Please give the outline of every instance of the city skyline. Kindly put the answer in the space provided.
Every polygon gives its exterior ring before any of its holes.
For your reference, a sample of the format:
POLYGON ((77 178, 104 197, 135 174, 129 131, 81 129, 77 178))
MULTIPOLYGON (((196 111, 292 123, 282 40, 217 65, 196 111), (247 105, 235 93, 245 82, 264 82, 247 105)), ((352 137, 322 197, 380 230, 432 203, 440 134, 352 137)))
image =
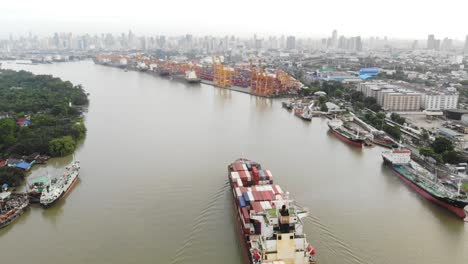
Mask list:
POLYGON ((38 3, 23 1, 7 2, 0 11, 0 22, 3 26, 0 32, 0 37, 8 37, 10 33, 22 35, 32 32, 43 36, 55 32, 73 32, 77 34, 89 33, 93 34, 102 32, 119 33, 124 29, 131 29, 138 34, 143 35, 153 34, 170 35, 184 34, 221 36, 234 34, 244 37, 255 34, 262 35, 293 35, 297 37, 306 37, 321 38, 329 35, 336 28, 345 36, 360 36, 364 38, 378 36, 396 39, 425 39, 430 34, 463 41, 468 33, 464 27, 463 14, 467 4, 461 1, 449 0, 440 5, 425 3, 423 12, 415 12, 421 8, 420 4, 398 0, 385 7, 385 13, 371 1, 361 1, 359 5, 345 1, 333 0, 321 5, 296 1, 289 3, 275 3, 249 2, 244 0, 222 7, 214 0, 202 0, 195 2, 159 2, 148 4, 138 0, 133 1, 131 5, 122 1, 105 1, 93 2, 85 0, 78 5, 71 5, 54 0, 48 0, 38 3))

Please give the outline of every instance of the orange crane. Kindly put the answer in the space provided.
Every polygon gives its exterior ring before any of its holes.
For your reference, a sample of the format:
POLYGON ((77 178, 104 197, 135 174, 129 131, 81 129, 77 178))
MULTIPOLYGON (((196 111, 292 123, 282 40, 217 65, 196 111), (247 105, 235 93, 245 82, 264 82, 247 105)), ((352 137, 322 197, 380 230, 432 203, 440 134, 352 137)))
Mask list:
POLYGON ((232 86, 232 77, 234 73, 231 69, 229 69, 225 68, 223 64, 220 56, 216 57, 214 56, 212 57, 213 67, 213 80, 215 85, 223 88, 232 86))

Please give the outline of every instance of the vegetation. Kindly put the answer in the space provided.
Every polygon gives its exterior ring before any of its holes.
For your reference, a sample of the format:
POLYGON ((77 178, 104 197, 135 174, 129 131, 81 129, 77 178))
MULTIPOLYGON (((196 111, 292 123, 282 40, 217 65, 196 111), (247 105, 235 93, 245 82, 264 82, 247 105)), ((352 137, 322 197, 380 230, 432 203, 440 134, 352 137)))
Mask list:
POLYGON ((36 75, 23 71, 17 72, 9 70, 1 70, 0 75, 0 112, 8 113, 11 118, 0 119, 0 158, 11 154, 28 155, 35 152, 56 156, 60 153, 68 153, 68 151, 56 152, 51 152, 49 146, 52 140, 68 136, 75 142, 72 146, 76 146, 76 141, 84 138, 86 130, 80 116, 82 111, 78 108, 88 103, 88 98, 81 86, 73 86, 70 82, 61 80, 47 75, 36 75), (20 126, 16 124, 16 119, 30 117, 31 124, 27 126, 20 126))
POLYGON ((448 139, 443 137, 438 137, 431 143, 430 147, 420 147, 419 150, 420 155, 433 158, 440 163, 450 163, 455 164, 461 162, 462 160, 458 152, 454 150, 454 146, 452 142, 448 139))
POLYGON ((76 143, 74 139, 70 136, 65 136, 63 137, 54 139, 49 142, 49 152, 54 156, 63 156, 71 154, 75 149, 76 147, 76 143))
POLYGON ((319 96, 318 102, 320 107, 320 111, 324 112, 328 112, 328 109, 326 105, 326 102, 328 102, 328 98, 325 96, 321 96, 320 98, 319 96))
POLYGON ((5 183, 9 185, 11 187, 15 187, 19 185, 24 178, 25 174, 23 170, 17 168, 7 167, 0 167, 0 181, 1 185, 5 184, 5 183))
POLYGON ((320 88, 314 87, 305 87, 299 91, 299 95, 304 96, 310 96, 314 94, 315 92, 320 91, 320 88))
POLYGON ((396 113, 392 113, 390 117, 392 121, 393 121, 401 125, 403 125, 405 122, 406 121, 405 118, 401 117, 400 115, 396 113))
POLYGON ((377 100, 373 97, 365 97, 363 93, 359 91, 352 90, 347 96, 344 96, 345 99, 352 102, 353 106, 356 110, 360 110, 364 108, 367 108, 375 112, 377 112, 381 111, 381 108, 379 104, 378 106, 377 100))
POLYGON ((379 113, 375 114, 368 112, 364 117, 365 121, 367 122, 373 126, 384 131, 392 137, 398 140, 401 138, 401 131, 399 127, 397 126, 393 126, 386 124, 385 119, 385 114, 383 113, 379 113))
POLYGON ((468 192, 468 182, 466 182, 461 185, 461 190, 465 192, 468 192))

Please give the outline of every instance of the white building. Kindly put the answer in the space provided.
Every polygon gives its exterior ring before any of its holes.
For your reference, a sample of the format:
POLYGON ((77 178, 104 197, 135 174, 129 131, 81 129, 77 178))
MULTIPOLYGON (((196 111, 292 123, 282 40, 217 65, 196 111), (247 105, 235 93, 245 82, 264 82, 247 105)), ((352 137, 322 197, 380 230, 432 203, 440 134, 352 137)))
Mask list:
POLYGON ((426 110, 436 110, 457 109, 459 96, 456 92, 452 94, 425 94, 421 103, 421 108, 425 109, 426 110))
POLYGON ((385 93, 383 99, 382 108, 388 111, 419 111, 421 102, 422 94, 414 92, 406 91, 399 91, 397 92, 391 92, 385 93))

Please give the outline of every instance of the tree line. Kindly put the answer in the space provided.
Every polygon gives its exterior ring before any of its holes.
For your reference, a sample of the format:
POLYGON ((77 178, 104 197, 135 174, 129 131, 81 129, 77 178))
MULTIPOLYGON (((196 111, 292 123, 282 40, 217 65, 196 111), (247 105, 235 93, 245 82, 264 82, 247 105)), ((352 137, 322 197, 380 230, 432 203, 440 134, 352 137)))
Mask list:
POLYGON ((75 86, 71 83, 48 75, 37 75, 24 71, 1 70, 0 75, 0 111, 6 118, 0 119, 0 158, 5 158, 12 154, 27 155, 36 152, 53 156, 63 156, 73 152, 78 141, 84 138, 86 131, 81 115, 81 107, 88 104, 88 96, 80 85, 75 86), (30 126, 21 126, 16 123, 19 118, 29 117, 31 122, 30 126))

